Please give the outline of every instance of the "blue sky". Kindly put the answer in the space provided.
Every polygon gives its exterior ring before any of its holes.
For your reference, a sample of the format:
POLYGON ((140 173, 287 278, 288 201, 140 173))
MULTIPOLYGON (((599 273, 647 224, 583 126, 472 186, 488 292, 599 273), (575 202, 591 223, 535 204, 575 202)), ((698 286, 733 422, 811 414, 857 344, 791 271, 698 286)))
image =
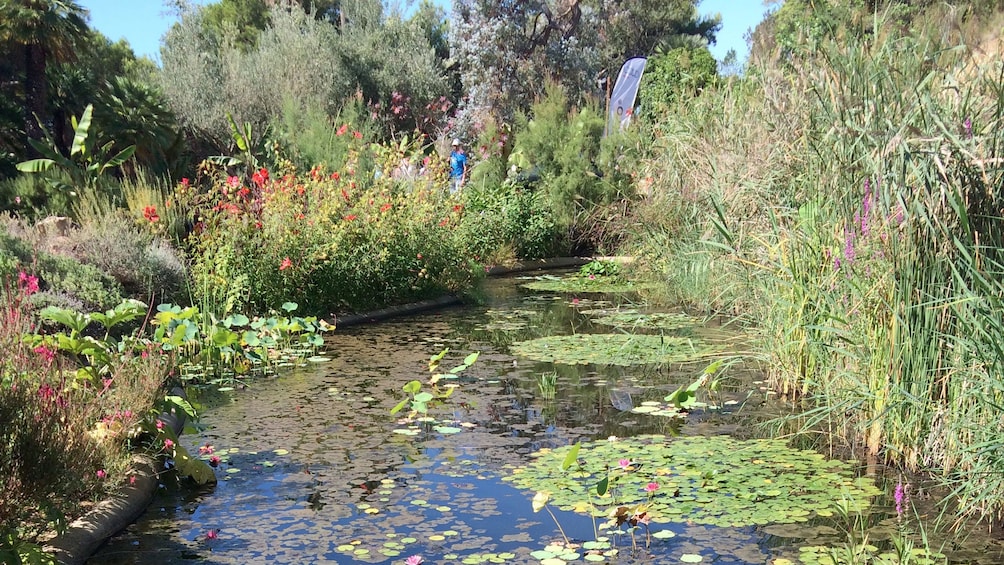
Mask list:
MULTIPOLYGON (((78 0, 79 4, 90 11, 90 24, 113 40, 125 38, 138 55, 146 55, 159 62, 159 47, 161 38, 173 22, 174 18, 167 6, 160 0, 78 0)), ((720 60, 731 49, 735 49, 741 60, 745 59, 747 49, 744 37, 747 30, 754 27, 761 20, 766 8, 762 0, 703 0, 698 7, 702 14, 721 13, 724 25, 718 35, 718 42, 710 50, 720 60)), ((435 0, 439 3, 447 4, 449 0, 435 0)))

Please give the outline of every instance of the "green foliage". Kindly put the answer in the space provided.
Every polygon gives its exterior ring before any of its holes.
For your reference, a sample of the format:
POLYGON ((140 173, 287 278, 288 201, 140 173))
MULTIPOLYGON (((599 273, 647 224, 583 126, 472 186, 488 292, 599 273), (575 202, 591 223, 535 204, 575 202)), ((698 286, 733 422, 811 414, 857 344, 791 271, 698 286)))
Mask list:
POLYGON ((160 304, 152 320, 154 328, 152 340, 161 349, 178 355, 182 381, 186 384, 212 384, 226 390, 236 380, 274 371, 276 363, 302 362, 323 344, 322 333, 334 327, 312 316, 304 317, 292 315, 299 305, 291 302, 282 303, 282 314, 250 318, 242 314, 230 314, 221 319, 215 312, 202 312, 194 306, 185 308, 172 304, 160 304))
POLYGON ((426 388, 421 381, 413 380, 405 384, 401 389, 411 397, 406 398, 393 407, 390 412, 393 416, 409 405, 411 411, 408 419, 414 418, 420 414, 424 415, 428 413, 430 406, 438 406, 451 396, 458 386, 452 379, 457 379, 463 371, 465 371, 476 362, 479 356, 479 352, 470 353, 461 363, 444 373, 438 372, 440 363, 450 350, 446 349, 431 357, 428 365, 431 375, 426 388), (444 386, 440 387, 440 382, 445 380, 444 386))
MULTIPOLYGON (((856 478, 852 466, 839 461, 829 460, 815 451, 791 449, 781 440, 740 441, 726 436, 694 437, 637 436, 572 445, 540 453, 515 473, 503 479, 524 490, 549 493, 549 502, 561 509, 599 517, 616 518, 617 507, 645 504, 648 517, 653 524, 680 522, 714 525, 720 527, 739 527, 759 524, 804 522, 814 515, 831 516, 842 506, 854 512, 868 508, 871 497, 881 493, 870 478, 856 478)), ((615 520, 606 526, 614 529, 624 523, 615 520)))
MULTIPOLYGON (((645 167, 653 177, 653 199, 640 216, 647 225, 638 229, 648 249, 670 249, 653 262, 669 281, 696 285, 680 292, 748 318, 762 329, 757 352, 767 362, 774 387, 785 396, 808 399, 813 410, 778 423, 778 429, 834 438, 867 456, 912 468, 935 466, 953 489, 963 514, 999 518, 1004 502, 998 495, 1001 459, 993 455, 1000 441, 988 431, 999 416, 997 378, 1004 323, 997 314, 1004 260, 1001 253, 999 170, 988 165, 999 160, 1001 106, 998 69, 973 63, 963 46, 941 43, 948 33, 908 38, 880 9, 867 20, 870 34, 863 38, 856 33, 818 34, 798 45, 807 56, 785 59, 780 67, 754 67, 747 77, 707 91, 687 108, 654 125, 658 149, 645 167)), ((790 11, 806 3, 784 3, 790 11)))
POLYGON ((716 82, 718 76, 717 69, 717 62, 706 47, 697 48, 679 47, 664 53, 655 55, 648 60, 643 78, 639 96, 646 110, 645 115, 647 119, 662 114, 669 107, 692 98, 716 82))
POLYGON ((102 144, 96 140, 90 131, 93 106, 88 104, 78 121, 75 117, 71 118, 71 126, 73 130, 73 139, 69 152, 69 157, 64 156, 53 137, 45 130, 46 144, 33 139, 28 142, 44 157, 19 163, 17 167, 19 171, 36 174, 46 174, 54 165, 70 177, 70 183, 65 183, 57 176, 47 177, 54 187, 74 195, 79 191, 99 189, 104 181, 105 172, 120 166, 130 159, 136 150, 135 144, 113 154, 112 149, 114 142, 110 141, 102 144))
POLYGON ((301 11, 275 7, 268 15, 268 22, 254 44, 238 47, 204 25, 208 16, 205 7, 185 11, 180 22, 165 37, 161 86, 180 121, 215 148, 215 153, 226 153, 231 137, 226 115, 230 113, 238 124, 250 123, 254 132, 261 132, 294 103, 301 110, 323 111, 333 117, 343 107, 359 102, 373 105, 375 111, 389 107, 395 92, 408 97, 412 106, 421 108, 449 92, 440 65, 422 30, 397 17, 381 18, 380 2, 357 2, 345 14, 345 25, 338 27, 331 20, 311 18, 301 11))
POLYGON ((522 188, 511 182, 496 184, 472 181, 465 189, 466 211, 458 228, 457 236, 462 243, 464 254, 487 264, 502 264, 511 259, 533 259, 560 255, 568 249, 565 233, 555 220, 553 213, 540 193, 522 188))
MULTIPOLYGON (((553 83, 548 89, 547 96, 532 106, 530 116, 520 119, 514 129, 514 145, 507 161, 521 171, 535 171, 540 177, 539 185, 535 186, 559 229, 575 237, 588 232, 584 222, 594 208, 628 197, 631 190, 624 164, 609 158, 608 147, 601 140, 605 122, 598 108, 590 104, 582 108, 570 108, 563 90, 553 83)), ((573 239, 572 245, 575 250, 578 242, 573 239)))
POLYGON ((318 167, 303 175, 271 179, 267 170, 245 187, 240 179, 222 174, 212 179, 210 192, 190 195, 195 198, 190 205, 202 222, 189 241, 193 255, 192 275, 197 301, 220 305, 220 314, 236 310, 261 311, 286 299, 308 306, 311 313, 327 314, 347 310, 361 310, 468 289, 475 277, 475 268, 454 231, 465 213, 461 204, 445 198, 444 179, 436 176, 433 167, 422 177, 408 178, 395 173, 404 158, 414 163, 423 158, 410 144, 382 149, 349 135, 349 156, 343 169, 330 173, 318 167))
POLYGON ((69 257, 42 252, 38 252, 23 241, 7 233, 0 233, 0 266, 3 274, 10 275, 16 273, 16 269, 31 265, 30 269, 40 279, 43 291, 32 298, 37 304, 43 304, 64 294, 87 308, 104 309, 120 302, 123 296, 122 288, 117 281, 94 266, 82 263, 69 257))

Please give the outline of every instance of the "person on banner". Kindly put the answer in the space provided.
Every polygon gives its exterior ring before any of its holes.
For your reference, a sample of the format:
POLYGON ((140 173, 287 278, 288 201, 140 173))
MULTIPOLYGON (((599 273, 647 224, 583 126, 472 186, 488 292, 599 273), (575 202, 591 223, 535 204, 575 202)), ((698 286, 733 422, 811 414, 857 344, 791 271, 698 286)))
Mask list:
POLYGON ((468 160, 459 139, 452 140, 452 148, 449 159, 450 173, 450 189, 452 195, 458 192, 465 184, 468 173, 468 160))

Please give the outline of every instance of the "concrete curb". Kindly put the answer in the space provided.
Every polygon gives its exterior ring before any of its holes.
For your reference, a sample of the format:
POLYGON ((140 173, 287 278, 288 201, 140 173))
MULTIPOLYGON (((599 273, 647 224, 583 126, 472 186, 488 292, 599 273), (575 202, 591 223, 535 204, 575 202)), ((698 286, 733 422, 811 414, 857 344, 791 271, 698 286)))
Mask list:
MULTIPOLYGON (((159 474, 164 468, 162 460, 148 454, 137 454, 132 459, 129 474, 136 480, 122 487, 118 492, 98 504, 86 514, 69 524, 66 531, 46 544, 43 549, 63 565, 83 565, 105 541, 137 520, 150 504, 159 485, 159 474)), ((181 435, 187 415, 164 412, 158 418, 177 435, 181 435)), ((184 397, 183 391, 175 389, 172 394, 184 397)))
MULTIPOLYGON (((135 483, 125 486, 110 498, 99 503, 90 511, 70 524, 65 532, 45 545, 43 549, 64 565, 83 565, 105 541, 128 526, 142 515, 152 500, 159 483, 159 474, 163 469, 162 461, 148 455, 138 455, 133 458, 130 474, 136 477, 135 483)), ((450 295, 438 298, 382 309, 367 313, 346 316, 336 319, 336 327, 346 327, 414 314, 434 309, 461 304, 461 297, 450 295)), ((575 267, 584 265, 594 260, 609 260, 624 263, 630 262, 631 258, 619 257, 570 257, 520 262, 510 265, 490 267, 486 272, 488 276, 499 276, 521 272, 575 267)), ((162 414, 160 418, 179 435, 184 427, 184 415, 177 417, 173 414, 162 414)))

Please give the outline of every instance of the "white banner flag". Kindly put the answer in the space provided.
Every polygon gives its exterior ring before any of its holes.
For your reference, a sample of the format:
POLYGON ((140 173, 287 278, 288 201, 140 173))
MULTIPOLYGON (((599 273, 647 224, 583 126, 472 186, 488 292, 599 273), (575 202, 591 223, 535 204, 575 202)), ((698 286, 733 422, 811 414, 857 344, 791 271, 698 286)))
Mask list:
POLYGON ((627 60, 622 67, 614 86, 609 104, 609 113, 606 131, 607 135, 623 128, 629 123, 640 84, 641 77, 647 62, 646 58, 639 57, 627 60))

